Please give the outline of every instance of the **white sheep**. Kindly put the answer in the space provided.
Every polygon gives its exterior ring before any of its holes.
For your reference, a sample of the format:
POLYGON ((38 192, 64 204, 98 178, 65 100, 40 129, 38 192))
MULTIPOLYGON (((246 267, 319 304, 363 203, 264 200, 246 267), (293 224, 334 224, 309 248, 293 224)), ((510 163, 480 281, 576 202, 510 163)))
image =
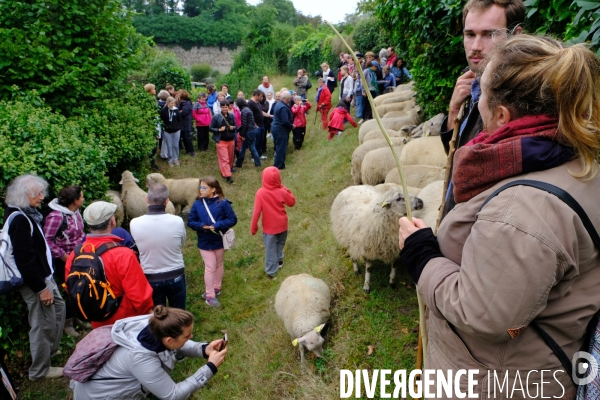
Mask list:
POLYGON ((412 90, 414 86, 414 81, 411 81, 404 84, 399 85, 398 84, 394 90, 394 92, 398 92, 405 91, 409 89, 411 89, 412 90))
POLYGON ((423 208, 414 212, 413 216, 424 220, 427 225, 433 229, 435 229, 437 219, 439 214, 439 210, 444 196, 443 188, 444 184, 444 180, 439 180, 429 184, 420 190, 419 197, 423 202, 423 208))
MULTIPOLYGON (((369 140, 365 142, 354 150, 352 157, 351 175, 353 178, 354 184, 362 184, 361 171, 361 166, 365 155, 372 150, 387 147, 389 146, 386 140, 382 138, 382 139, 369 140)), ((392 144, 396 146, 403 145, 405 138, 397 137, 391 137, 392 144)), ((379 132, 380 137, 382 137, 381 133, 379 132)))
POLYGON ((421 209, 424 203, 418 198, 410 195, 408 203, 400 185, 385 184, 376 186, 361 185, 348 187, 338 194, 331 207, 330 216, 334 236, 340 245, 346 248, 352 260, 355 274, 359 275, 358 262, 365 261, 365 279, 363 288, 366 292, 370 292, 370 274, 373 261, 378 260, 391 265, 391 271, 389 281, 390 285, 394 286, 396 273, 394 263, 399 256, 398 238, 399 239, 398 219, 406 213, 407 202, 412 209, 421 209))
MULTIPOLYGON (((405 125, 416 125, 420 124, 422 117, 422 110, 419 106, 410 111, 408 115, 404 117, 392 118, 381 118, 382 125, 387 129, 398 131, 405 125)), ((376 120, 373 119, 363 122, 359 130, 359 144, 363 144, 363 138, 368 132, 380 128, 376 120)))
POLYGON ((404 147, 400 156, 400 161, 402 166, 409 165, 427 165, 441 167, 445 167, 447 163, 447 156, 444 150, 443 145, 439 137, 435 136, 431 136, 429 137, 423 137, 411 140, 404 147))
POLYGON ((416 130, 411 131, 410 136, 414 138, 417 138, 425 136, 439 136, 442 129, 442 123, 445 118, 444 114, 441 113, 424 122, 415 129, 416 130))
MULTIPOLYGON (((400 102, 391 102, 382 104, 376 107, 376 109, 380 117, 389 112, 394 111, 404 111, 405 107, 408 105, 409 101, 404 101, 400 102)), ((394 99, 390 99, 388 100, 392 100, 394 99)))
POLYGON ((404 117, 410 113, 407 111, 389 111, 384 114, 381 115, 381 118, 393 118, 404 117))
MULTIPOLYGON (((382 139, 385 140, 385 138, 382 133, 380 129, 375 129, 375 130, 368 132, 363 138, 363 143, 361 144, 365 144, 367 141, 378 140, 382 139)), ((407 135, 402 132, 389 129, 387 131, 390 138, 406 138, 408 141, 409 137, 407 135)))
POLYGON ((187 215, 190 211, 193 204, 198 197, 198 189, 199 181, 197 178, 167 179, 161 173, 152 173, 147 175, 146 182, 147 187, 154 183, 162 183, 169 189, 169 198, 173 203, 176 206, 180 207, 182 214, 187 215))
MULTIPOLYGON (((408 186, 419 188, 423 188, 432 182, 439 180, 443 180, 445 177, 445 169, 437 166, 421 165, 405 165, 403 168, 403 172, 408 186)), ((397 168, 394 168, 389 171, 385 179, 385 183, 391 183, 400 184, 400 179, 397 168)))
POLYGON ((409 100, 413 98, 416 94, 412 88, 404 87, 400 89, 396 88, 395 92, 392 92, 380 95, 374 98, 374 102, 376 106, 383 104, 383 101, 390 99, 396 99, 395 102, 399 102, 409 100), (396 100, 399 99, 401 100, 396 100))
POLYGON ((121 226, 123 222, 124 218, 124 209, 123 204, 121 200, 119 192, 112 190, 108 190, 105 195, 105 196, 109 198, 111 203, 118 205, 115 213, 115 217, 117 226, 121 226))
MULTIPOLYGON (((122 174, 122 178, 119 183, 122 185, 121 194, 121 199, 127 216, 129 220, 146 214, 148 210, 148 206, 146 202, 147 193, 136 184, 140 181, 129 171, 124 171, 122 174)), ((175 215, 175 209, 173 204, 170 200, 166 207, 166 212, 175 215)))
MULTIPOLYGON (((376 185, 384 182, 389 171, 396 167, 395 159, 389 147, 384 148, 380 148, 369 151, 364 157, 362 161, 360 177, 363 184, 372 185, 376 185)), ((407 145, 402 145, 398 146, 393 146, 399 156, 403 153, 403 148, 407 145)))
POLYGON ((329 311, 331 298, 328 286, 321 280, 307 274, 291 275, 283 281, 280 288, 275 297, 275 309, 278 316, 282 320, 287 331, 293 340, 293 344, 299 346, 301 360, 304 361, 304 347, 314 353, 317 357, 321 357, 324 340, 320 334, 330 315, 329 311))

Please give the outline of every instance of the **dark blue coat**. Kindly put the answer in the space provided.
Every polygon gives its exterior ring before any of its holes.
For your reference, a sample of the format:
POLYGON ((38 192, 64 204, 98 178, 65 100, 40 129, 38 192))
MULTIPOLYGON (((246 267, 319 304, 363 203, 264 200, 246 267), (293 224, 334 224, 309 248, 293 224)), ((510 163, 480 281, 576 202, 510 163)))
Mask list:
POLYGON ((202 250, 215 250, 224 248, 222 238, 219 232, 224 233, 237 223, 237 217, 227 199, 220 200, 217 196, 209 199, 204 199, 215 221, 213 225, 213 223, 201 199, 195 201, 190 212, 187 225, 196 231, 198 235, 197 247, 202 250), (215 231, 207 230, 202 229, 204 225, 214 226, 215 231))
POLYGON ((271 131, 273 135, 282 134, 288 134, 292 130, 293 124, 293 116, 289 106, 283 101, 280 101, 274 105, 273 121, 271 127, 271 131))

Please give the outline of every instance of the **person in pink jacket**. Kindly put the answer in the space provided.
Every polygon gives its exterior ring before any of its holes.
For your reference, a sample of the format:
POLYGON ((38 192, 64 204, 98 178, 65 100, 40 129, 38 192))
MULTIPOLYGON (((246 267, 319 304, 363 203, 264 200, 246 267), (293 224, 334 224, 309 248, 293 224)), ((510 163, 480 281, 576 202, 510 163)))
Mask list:
POLYGON ((311 109, 311 103, 301 97, 297 95, 298 96, 294 96, 294 101, 296 103, 292 106, 291 110, 294 118, 293 123, 295 127, 292 129, 293 135, 293 142, 295 150, 300 150, 303 143, 306 130, 307 121, 306 118, 306 112, 311 109))
POLYGON ((330 114, 330 120, 328 128, 329 132, 329 135, 327 139, 329 141, 336 135, 340 135, 344 130, 344 123, 346 119, 353 125, 351 126, 357 127, 356 122, 352 118, 349 112, 347 111, 342 101, 336 107, 330 114))
POLYGON ((212 115, 207 103, 207 94, 203 92, 198 95, 198 101, 193 105, 192 115, 195 121, 198 139, 198 151, 208 151, 209 139, 209 127, 212 117, 212 115))
POLYGON ((251 224, 251 234, 254 235, 258 232, 258 221, 262 213, 263 242, 264 242, 266 254, 265 259, 265 270, 269 279, 274 279, 277 271, 283 267, 283 249, 286 243, 288 227, 288 217, 284 206, 293 207, 296 201, 292 192, 281 183, 280 170, 276 167, 272 166, 264 169, 262 173, 262 187, 259 188, 255 196, 254 209, 251 224))

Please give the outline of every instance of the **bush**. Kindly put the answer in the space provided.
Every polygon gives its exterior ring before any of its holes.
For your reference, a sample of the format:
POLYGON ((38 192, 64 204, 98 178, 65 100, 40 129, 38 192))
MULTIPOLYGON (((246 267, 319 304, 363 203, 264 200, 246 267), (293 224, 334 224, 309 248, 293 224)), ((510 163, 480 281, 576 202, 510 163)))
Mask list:
POLYGON ((338 57, 332 50, 332 41, 335 36, 326 29, 322 29, 314 32, 304 41, 294 44, 291 49, 287 67, 288 74, 296 75, 297 70, 303 68, 307 70, 311 78, 314 72, 321 69, 319 64, 326 62, 330 65, 332 69, 336 67, 339 61, 338 57))
POLYGON ((391 44, 390 37, 383 28, 383 26, 376 17, 368 17, 359 21, 355 27, 352 35, 354 42, 355 50, 365 53, 371 51, 378 54, 380 49, 389 47, 391 44))
POLYGON ((196 64, 190 67, 190 73, 192 80, 198 82, 205 78, 213 76, 213 71, 211 65, 206 63, 199 63, 201 64, 196 64))
POLYGON ((181 62, 174 53, 166 50, 160 50, 154 47, 148 50, 143 60, 141 69, 134 72, 129 76, 129 81, 142 86, 147 83, 152 83, 156 86, 157 91, 163 88, 168 84, 172 85, 177 89, 182 89, 191 90, 191 85, 190 76, 187 70, 182 66, 181 62))

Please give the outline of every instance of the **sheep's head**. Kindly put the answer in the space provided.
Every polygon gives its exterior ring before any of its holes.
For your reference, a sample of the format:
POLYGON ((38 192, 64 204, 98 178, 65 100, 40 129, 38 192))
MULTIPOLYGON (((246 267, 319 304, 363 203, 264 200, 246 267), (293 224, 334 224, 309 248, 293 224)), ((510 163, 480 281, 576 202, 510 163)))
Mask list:
MULTIPOLYGON (((396 190, 386 193, 385 199, 382 204, 382 208, 386 208, 399 215, 406 215, 406 198, 401 190, 396 190)), ((417 197, 409 195, 409 204, 412 210, 419 210, 423 208, 423 201, 417 197)))
POLYGON ((158 173, 152 173, 148 175, 147 174, 146 185, 148 189, 152 184, 157 183, 164 183, 166 180, 162 174, 158 173))
POLYGON ((133 176, 133 174, 129 171, 127 170, 122 173, 122 178, 119 184, 123 185, 124 182, 128 180, 132 180, 137 183, 139 180, 133 176))
POLYGON ((322 348, 324 341, 323 337, 319 334, 325 325, 323 324, 308 332, 301 337, 293 341, 293 345, 301 344, 309 350, 313 352, 317 357, 322 357, 322 348))

